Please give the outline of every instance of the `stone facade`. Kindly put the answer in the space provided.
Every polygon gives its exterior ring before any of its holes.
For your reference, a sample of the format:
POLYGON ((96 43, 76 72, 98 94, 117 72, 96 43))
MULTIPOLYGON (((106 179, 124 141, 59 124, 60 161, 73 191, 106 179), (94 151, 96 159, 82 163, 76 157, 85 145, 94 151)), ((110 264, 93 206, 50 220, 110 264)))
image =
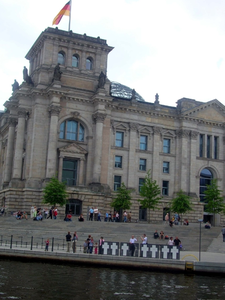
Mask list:
MULTIPOLYGON (((145 220, 146 212, 141 209, 138 201, 141 182, 150 168, 153 177, 162 189, 163 197, 158 211, 151 211, 150 219, 155 222, 163 220, 165 209, 177 191, 181 189, 192 197, 195 210, 187 216, 192 223, 203 217, 204 206, 199 200, 202 174, 206 171, 213 178, 217 178, 220 189, 224 190, 225 184, 224 180, 225 108, 217 99, 204 103, 185 98, 178 100, 176 108, 159 104, 158 94, 154 103, 145 102, 134 90, 120 88, 120 94, 112 91, 120 86, 111 83, 107 77, 107 56, 113 48, 107 45, 106 40, 86 36, 51 28, 47 28, 38 38, 25 57, 30 61, 29 77, 32 81, 24 81, 5 104, 6 111, 0 115, 0 200, 11 210, 24 209, 28 210, 33 205, 41 206, 43 188, 50 178, 57 174, 58 178, 67 182, 69 205, 74 208, 74 215, 82 212, 85 216, 91 206, 97 206, 103 213, 110 210, 110 203, 116 189, 123 181, 128 188, 134 189, 132 196, 132 218, 136 220, 145 220), (56 66, 59 62, 60 74, 56 66)), ((224 216, 216 216, 217 225, 225 222, 224 216)))

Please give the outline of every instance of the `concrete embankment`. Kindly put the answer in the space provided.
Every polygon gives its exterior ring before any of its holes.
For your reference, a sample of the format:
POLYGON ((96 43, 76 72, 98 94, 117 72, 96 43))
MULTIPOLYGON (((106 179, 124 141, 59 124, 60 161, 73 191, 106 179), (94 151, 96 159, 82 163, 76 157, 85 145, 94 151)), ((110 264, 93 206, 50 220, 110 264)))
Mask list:
POLYGON ((129 257, 109 256, 89 254, 78 254, 58 252, 51 252, 23 250, 7 249, 0 249, 0 258, 13 260, 28 261, 64 264, 77 264, 81 265, 102 267, 119 268, 125 268, 135 270, 135 269, 144 270, 154 271, 191 273, 218 274, 225 274, 225 263, 209 262, 188 261, 178 260, 170 260, 154 259, 135 257, 129 257))

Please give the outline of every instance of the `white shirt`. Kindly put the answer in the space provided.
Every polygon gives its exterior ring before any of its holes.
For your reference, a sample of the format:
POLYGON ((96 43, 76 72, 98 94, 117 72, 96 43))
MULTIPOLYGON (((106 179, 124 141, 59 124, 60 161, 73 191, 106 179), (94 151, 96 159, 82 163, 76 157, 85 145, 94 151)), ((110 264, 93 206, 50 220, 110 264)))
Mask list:
POLYGON ((142 244, 147 244, 147 237, 144 237, 143 242, 142 240, 142 244))
POLYGON ((130 242, 132 244, 138 241, 136 240, 138 239, 134 238, 132 239, 131 237, 130 242))
POLYGON ((174 241, 173 240, 169 240, 168 243, 168 245, 174 245, 174 241))

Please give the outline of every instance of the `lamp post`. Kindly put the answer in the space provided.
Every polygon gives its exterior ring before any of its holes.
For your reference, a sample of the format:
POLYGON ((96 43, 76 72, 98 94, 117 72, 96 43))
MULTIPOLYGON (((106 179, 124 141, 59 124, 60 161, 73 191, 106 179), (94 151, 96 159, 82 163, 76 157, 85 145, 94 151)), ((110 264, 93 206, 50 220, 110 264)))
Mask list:
POLYGON ((199 261, 201 261, 201 224, 203 221, 203 219, 198 219, 200 225, 200 229, 199 242, 199 261))

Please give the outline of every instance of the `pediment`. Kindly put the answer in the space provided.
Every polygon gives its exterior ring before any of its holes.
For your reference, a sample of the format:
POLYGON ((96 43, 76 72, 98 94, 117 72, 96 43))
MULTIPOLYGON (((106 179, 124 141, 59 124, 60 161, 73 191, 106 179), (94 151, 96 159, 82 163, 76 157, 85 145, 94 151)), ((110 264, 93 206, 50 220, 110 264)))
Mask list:
POLYGON ((63 147, 61 147, 58 149, 60 153, 68 153, 79 154, 83 155, 87 154, 87 151, 84 149, 79 145, 75 143, 71 144, 70 144, 63 147))
POLYGON ((193 108, 185 111, 183 114, 185 116, 193 117, 201 119, 208 121, 225 122, 225 106, 217 100, 216 99, 205 103, 204 103, 193 108))

